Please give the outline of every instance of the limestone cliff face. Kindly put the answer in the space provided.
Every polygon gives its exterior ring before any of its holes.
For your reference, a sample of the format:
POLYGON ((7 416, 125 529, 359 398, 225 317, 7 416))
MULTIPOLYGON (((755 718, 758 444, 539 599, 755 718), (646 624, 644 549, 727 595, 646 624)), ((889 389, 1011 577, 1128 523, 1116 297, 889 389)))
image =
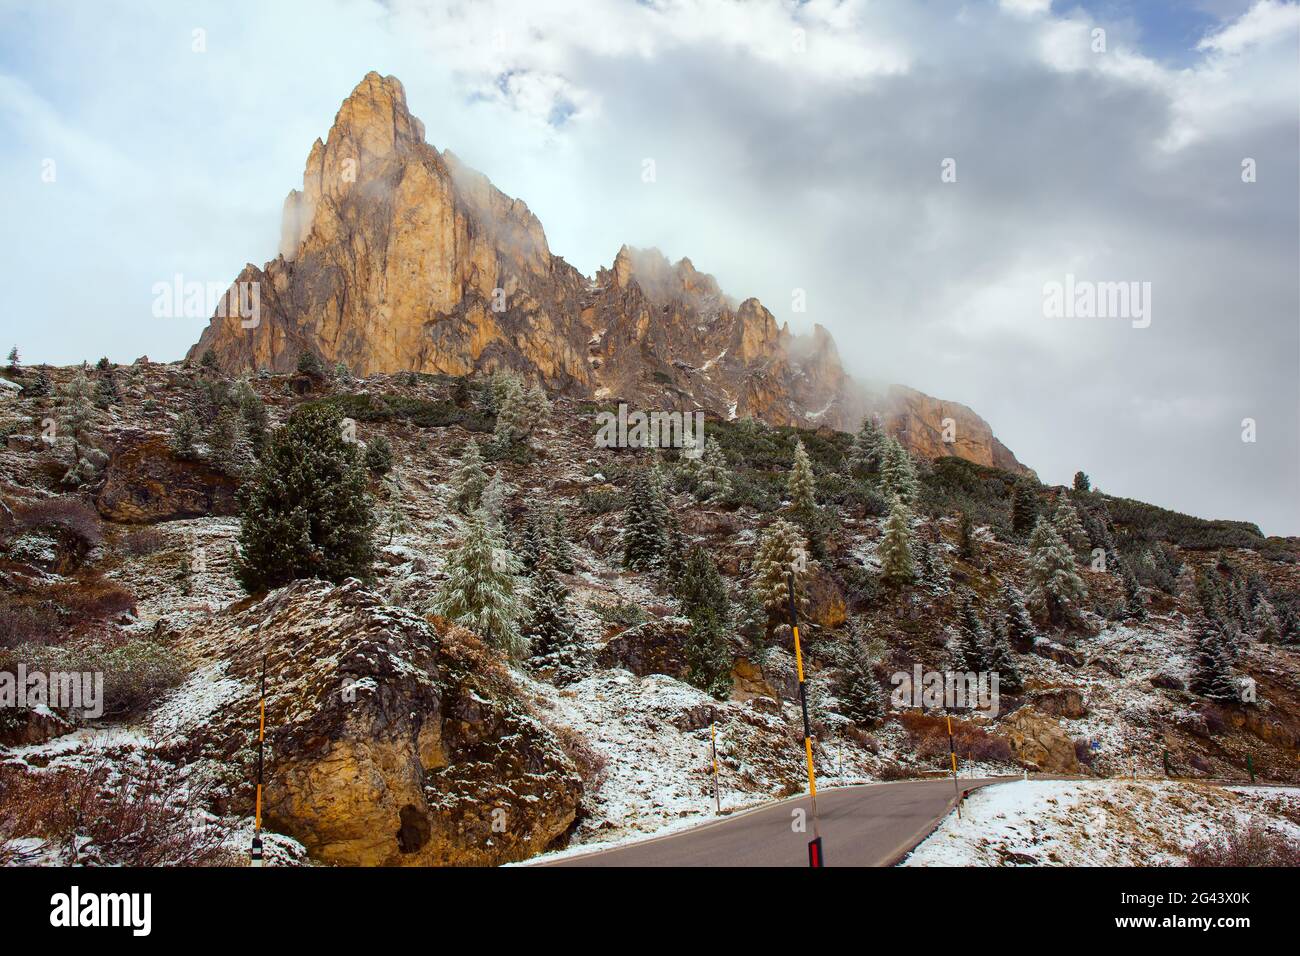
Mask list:
POLYGON ((908 391, 873 399, 845 376, 831 335, 818 325, 810 335, 795 336, 755 299, 734 301, 687 259, 672 263, 656 250, 623 249, 592 281, 550 251, 541 224, 522 201, 508 197, 452 154, 427 144, 421 122, 410 115, 400 81, 370 72, 344 102, 326 139, 312 144, 301 188, 285 199, 279 257, 259 268, 249 263, 235 281, 259 283, 260 310, 256 323, 215 315, 189 355, 191 359, 211 348, 227 370, 292 370, 302 350, 313 350, 330 364, 342 361, 357 375, 408 370, 457 374, 512 369, 568 395, 624 400, 647 407, 705 410, 721 417, 757 417, 772 423, 855 428, 863 412, 875 412, 916 452, 928 455, 957 454, 982 463, 1021 467, 973 411, 908 391), (936 441, 944 408, 957 411, 959 441, 936 441))

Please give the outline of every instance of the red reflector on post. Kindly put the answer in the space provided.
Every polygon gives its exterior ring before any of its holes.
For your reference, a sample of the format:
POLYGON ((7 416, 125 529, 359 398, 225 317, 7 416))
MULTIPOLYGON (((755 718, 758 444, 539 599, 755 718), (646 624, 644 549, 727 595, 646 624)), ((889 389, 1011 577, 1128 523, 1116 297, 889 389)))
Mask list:
POLYGON ((809 842, 808 846, 809 860, 809 866, 813 868, 823 868, 824 862, 822 851, 822 840, 820 836, 809 842))

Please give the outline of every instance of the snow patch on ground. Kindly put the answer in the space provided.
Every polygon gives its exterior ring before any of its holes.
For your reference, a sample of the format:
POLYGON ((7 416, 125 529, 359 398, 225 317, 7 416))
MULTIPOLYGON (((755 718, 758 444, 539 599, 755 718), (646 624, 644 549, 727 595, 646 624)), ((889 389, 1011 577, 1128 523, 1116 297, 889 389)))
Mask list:
POLYGON ((1189 847, 1199 840, 1217 834, 1229 827, 1253 822, 1281 831, 1300 842, 1300 825, 1292 821, 1300 810, 1300 788, 1220 788, 1212 785, 1154 781, 1118 781, 1032 780, 993 785, 977 791, 964 803, 961 820, 953 813, 900 865, 909 866, 989 866, 1012 865, 1114 866, 1181 865, 1189 847))

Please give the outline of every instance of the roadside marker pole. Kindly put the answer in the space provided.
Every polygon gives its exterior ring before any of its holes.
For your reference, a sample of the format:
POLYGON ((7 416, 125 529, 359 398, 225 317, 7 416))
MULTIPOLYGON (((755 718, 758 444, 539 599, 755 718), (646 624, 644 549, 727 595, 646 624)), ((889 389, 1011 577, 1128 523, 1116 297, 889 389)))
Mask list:
POLYGON ((711 729, 711 747, 715 797, 715 805, 716 815, 720 815, 720 795, 717 754, 716 745, 716 708, 712 708, 711 729))
POLYGON ((950 745, 950 756, 954 787, 954 792, 957 799, 956 807, 958 818, 961 819, 961 796, 958 784, 957 767, 957 759, 955 753, 955 747, 950 714, 945 714, 950 745))
POLYGON ((263 867, 263 845, 260 837, 261 829, 261 814, 263 787, 265 720, 265 699, 266 657, 264 653, 262 661, 259 698, 259 722, 258 757, 255 814, 255 833, 252 841, 250 865, 254 867, 263 867))
POLYGON ((793 636, 804 733, 804 742, 807 772, 813 815, 814 838, 809 844, 809 866, 815 868, 824 867, 824 859, 818 825, 818 816, 816 798, 816 784, 805 676, 803 667, 795 597, 795 583, 794 570, 787 572, 788 598, 788 606, 793 636))

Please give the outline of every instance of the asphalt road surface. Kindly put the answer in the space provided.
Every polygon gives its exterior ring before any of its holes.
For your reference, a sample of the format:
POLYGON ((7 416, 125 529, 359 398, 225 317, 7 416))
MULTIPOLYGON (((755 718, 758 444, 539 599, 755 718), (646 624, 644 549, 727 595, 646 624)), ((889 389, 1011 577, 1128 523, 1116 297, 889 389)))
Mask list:
MULTIPOLYGON (((601 851, 558 859, 541 865, 614 867, 635 866, 808 866, 807 846, 813 835, 811 800, 805 795, 676 833, 601 851), (806 832, 796 832, 791 826, 797 809, 805 810, 806 832)), ((952 778, 921 781, 910 781, 821 790, 818 796, 819 826, 826 866, 889 866, 896 862, 932 831, 956 803, 952 778)), ((1017 777, 958 780, 959 788, 966 791, 1017 777)))

